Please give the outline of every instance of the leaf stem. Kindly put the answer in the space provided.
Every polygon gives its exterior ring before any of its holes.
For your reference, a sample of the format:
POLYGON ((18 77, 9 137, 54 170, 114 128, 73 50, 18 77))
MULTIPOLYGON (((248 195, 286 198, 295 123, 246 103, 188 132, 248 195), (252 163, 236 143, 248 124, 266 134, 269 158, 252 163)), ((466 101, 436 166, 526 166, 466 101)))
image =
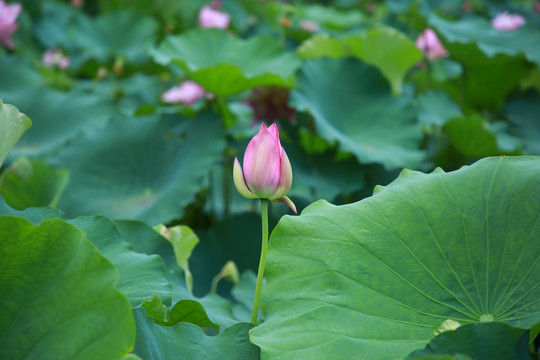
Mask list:
POLYGON ((255 296, 253 310, 251 319, 251 323, 256 324, 260 305, 260 301, 265 265, 267 249, 268 249, 268 199, 261 199, 261 209, 262 231, 262 245, 256 285, 255 296))

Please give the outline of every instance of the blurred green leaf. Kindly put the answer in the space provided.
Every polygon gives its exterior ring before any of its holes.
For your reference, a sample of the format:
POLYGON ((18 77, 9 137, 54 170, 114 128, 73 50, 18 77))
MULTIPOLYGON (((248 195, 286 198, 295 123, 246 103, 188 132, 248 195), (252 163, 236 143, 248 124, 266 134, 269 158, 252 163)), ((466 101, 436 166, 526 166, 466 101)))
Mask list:
MULTIPOLYGON (((81 90, 75 90, 67 93, 41 88, 34 88, 19 92, 9 92, 5 99, 11 101, 26 113, 33 121, 33 126, 15 147, 9 156, 14 158, 25 156, 39 156, 44 157, 62 148, 66 142, 73 140, 81 133, 96 129, 102 129, 109 120, 113 111, 111 102, 101 96, 81 90)), ((65 167, 62 163, 57 167, 65 167)))
POLYGON ((497 155, 508 152, 503 151, 498 147, 496 134, 490 129, 490 125, 485 119, 478 115, 472 115, 468 116, 463 116, 454 118, 448 121, 444 127, 444 130, 449 137, 452 143, 460 153, 468 157, 480 157, 497 155))
MULTIPOLYGON (((489 58, 493 58, 496 54, 503 54, 514 57, 522 53, 530 61, 540 65, 540 47, 536 46, 540 41, 540 31, 529 26, 525 26, 514 31, 501 32, 493 27, 486 19, 470 16, 458 21, 452 22, 444 19, 432 13, 428 20, 429 24, 435 28, 451 45, 455 43, 464 45, 473 44, 489 58)), ((453 57, 452 51, 450 54, 453 57)))
POLYGON ((72 216, 100 213, 114 219, 141 219, 150 224, 165 223, 182 217, 185 207, 191 203, 204 184, 203 179, 214 164, 220 159, 224 146, 224 130, 218 119, 208 113, 193 119, 185 119, 178 117, 115 118, 104 130, 92 132, 78 138, 53 159, 51 163, 65 166, 71 172, 71 180, 59 205, 63 209, 72 216))
POLYGON ((479 360, 508 359, 533 360, 533 356, 528 352, 527 341, 520 341, 522 337, 528 338, 528 330, 516 328, 504 323, 496 322, 489 322, 487 323, 480 323, 468 324, 461 326, 454 331, 446 331, 436 337, 429 342, 425 349, 416 351, 409 355, 405 360, 420 360, 429 355, 441 355, 445 354, 451 358, 458 355, 468 356, 472 359, 479 360))
POLYGON ((433 15, 429 17, 429 22, 442 37, 451 58, 456 60, 462 64, 464 68, 463 95, 467 105, 486 107, 490 109, 499 110, 505 99, 519 84, 522 78, 529 74, 531 65, 527 60, 540 64, 540 50, 532 44, 540 41, 540 32, 525 28, 509 32, 501 32, 493 28, 486 20, 477 18, 469 18, 455 22, 451 22, 433 15))
POLYGON ((74 23, 65 30, 68 34, 70 43, 75 45, 83 59, 93 58, 101 61, 105 61, 114 56, 121 56, 131 61, 139 62, 148 58, 146 48, 155 38, 158 24, 152 17, 124 8, 124 9, 103 14, 93 18, 88 17, 81 12, 78 13, 74 23))
POLYGON ((368 18, 361 12, 354 9, 340 10, 330 6, 324 6, 320 4, 305 4, 299 3, 295 10, 294 18, 301 20, 305 20, 314 21, 321 25, 330 29, 343 30, 350 28, 357 27, 365 23, 368 18))
POLYGON ((221 30, 215 29, 195 29, 177 36, 169 36, 162 42, 158 48, 151 51, 155 61, 163 65, 173 63, 179 66, 187 72, 188 76, 201 85, 206 90, 217 96, 229 96, 254 87, 273 85, 291 87, 294 83, 294 73, 300 65, 300 61, 294 53, 285 52, 276 40, 263 36, 254 36, 246 40, 236 38, 221 30))
POLYGON ((263 290, 262 310, 266 317, 265 322, 250 331, 251 340, 262 349, 263 357, 275 359, 317 359, 338 358, 358 354, 358 359, 400 359, 429 342, 433 333, 445 319, 451 319, 463 324, 492 320, 526 329, 540 320, 540 228, 539 224, 540 204, 536 199, 540 189, 540 158, 523 156, 487 158, 453 172, 446 173, 439 169, 429 175, 405 169, 391 185, 377 188, 373 196, 353 204, 336 207, 321 200, 305 209, 301 215, 284 217, 272 233, 266 268, 266 284, 263 290))
POLYGON ((0 167, 2 166, 3 162, 9 153, 27 129, 28 129, 32 126, 32 122, 26 115, 22 113, 13 105, 3 103, 2 99, 0 99, 0 167))
POLYGON ((288 196, 292 196, 301 197, 312 202, 320 199, 324 199, 330 202, 334 201, 338 195, 349 195, 362 189, 365 185, 365 173, 361 166, 354 158, 338 161, 334 152, 328 152, 310 156, 296 146, 286 146, 287 154, 292 164, 294 179, 291 189, 288 196))
POLYGON ((0 218, 0 257, 3 262, 3 270, 0 274, 0 292, 7 295, 0 299, 2 314, 0 323, 0 358, 15 359, 37 357, 44 358, 113 359, 122 357, 132 350, 135 339, 135 325, 128 301, 115 287, 118 275, 115 269, 85 237, 84 232, 59 219, 47 220, 36 227, 23 218, 4 216, 0 218))
POLYGON ((394 93, 398 94, 402 92, 402 84, 404 76, 409 69, 422 59, 422 54, 407 36, 393 28, 379 26, 360 33, 347 35, 334 39, 325 34, 317 35, 303 42, 298 49, 299 54, 305 58, 332 57, 330 58, 355 57, 380 69, 381 72, 390 83, 394 93))
MULTIPOLYGON (((5 101, 15 96, 12 94, 20 94, 21 97, 27 95, 30 89, 36 88, 44 86, 44 80, 32 65, 29 59, 23 56, 11 55, 7 55, 3 56, 0 56, 0 77, 2 80, 0 91, 0 97, 5 101)), ((13 102, 15 105, 20 107, 17 103, 13 102)))
POLYGON ((0 178, 0 193, 4 198, 9 206, 15 209, 20 210, 30 207, 56 206, 63 192, 69 181, 69 172, 65 169, 54 169, 41 160, 34 159, 30 159, 22 157, 17 159, 7 170, 2 181, 0 178))
POLYGON ((246 270, 241 274, 239 282, 233 286, 231 293, 236 302, 233 306, 233 311, 235 318, 240 319, 243 321, 249 321, 251 318, 252 307, 253 307, 257 275, 251 270, 246 270))
POLYGON ((216 336, 206 336, 198 326, 188 323, 181 323, 174 326, 161 326, 154 323, 153 319, 145 317, 143 309, 134 309, 134 314, 137 324, 137 339, 134 352, 143 359, 154 359, 158 358, 169 359, 179 358, 192 359, 215 359, 232 360, 243 359, 247 360, 260 358, 260 349, 249 341, 248 331, 255 325, 248 323, 238 323, 227 328, 220 334, 216 336))
POLYGON ((540 155, 540 94, 531 92, 523 97, 513 99, 505 105, 505 112, 510 122, 512 131, 523 141, 524 145, 523 150, 525 154, 536 155, 540 155))
POLYGON ((301 71, 298 76, 298 88, 291 93, 291 103, 299 111, 308 111, 314 116, 317 132, 320 136, 331 143, 338 142, 341 151, 353 153, 361 164, 379 163, 389 170, 405 166, 416 167, 424 157, 423 152, 418 149, 422 134, 420 128, 416 123, 415 108, 411 106, 413 91, 408 86, 400 97, 393 96, 388 85, 377 70, 371 66, 354 59, 318 59, 305 61, 301 71))
POLYGON ((463 115, 460 109, 457 105, 446 92, 439 90, 435 90, 419 94, 417 97, 418 107, 418 116, 420 124, 430 126, 436 126, 443 127, 449 119, 463 115))

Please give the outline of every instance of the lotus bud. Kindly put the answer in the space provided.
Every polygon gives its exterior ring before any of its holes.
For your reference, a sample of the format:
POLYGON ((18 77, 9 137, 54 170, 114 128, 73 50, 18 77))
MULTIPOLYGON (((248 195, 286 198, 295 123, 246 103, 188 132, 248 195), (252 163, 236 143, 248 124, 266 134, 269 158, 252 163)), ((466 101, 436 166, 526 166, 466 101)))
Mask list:
POLYGON ((217 275, 220 276, 220 277, 236 284, 238 283, 240 278, 239 271, 234 261, 230 260, 221 268, 220 274, 217 275))
POLYGON ((418 49, 419 49, 427 55, 428 59, 433 60, 437 60, 446 57, 448 54, 447 50, 444 48, 434 31, 430 28, 426 28, 424 32, 419 35, 416 41, 416 45, 418 49))
POLYGON ((292 169, 288 158, 283 148, 280 143, 278 130, 275 124, 267 128, 263 123, 258 133, 252 138, 247 147, 244 155, 243 164, 243 171, 237 158, 235 158, 233 173, 235 186, 241 195, 248 198, 257 198, 266 199, 276 202, 280 201, 286 203, 296 214, 296 208, 294 204, 286 195, 290 189, 292 182, 292 169))
POLYGON ((0 0, 0 44, 11 50, 14 48, 14 44, 10 37, 17 30, 18 26, 16 20, 20 13, 22 9, 22 5, 19 3, 6 4, 4 0, 0 0))

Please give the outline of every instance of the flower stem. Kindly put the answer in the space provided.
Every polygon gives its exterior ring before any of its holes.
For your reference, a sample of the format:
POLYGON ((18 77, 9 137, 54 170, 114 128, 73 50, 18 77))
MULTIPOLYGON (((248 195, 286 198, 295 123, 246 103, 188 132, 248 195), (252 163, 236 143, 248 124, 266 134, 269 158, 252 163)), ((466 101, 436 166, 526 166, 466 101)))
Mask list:
POLYGON ((268 199, 261 199, 261 208, 262 230, 262 245, 256 285, 254 305, 251 319, 251 323, 256 324, 260 305, 260 300, 265 266, 266 256, 268 245, 268 199))

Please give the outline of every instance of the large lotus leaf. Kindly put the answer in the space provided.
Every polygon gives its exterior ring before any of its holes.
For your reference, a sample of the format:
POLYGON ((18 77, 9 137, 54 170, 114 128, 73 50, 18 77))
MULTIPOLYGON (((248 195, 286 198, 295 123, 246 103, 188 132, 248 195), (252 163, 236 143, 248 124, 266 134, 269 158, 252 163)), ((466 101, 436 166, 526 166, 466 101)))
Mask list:
POLYGON ((7 169, 2 182, 0 184, 0 193, 4 198, 9 206, 15 209, 22 210, 29 207, 52 206, 56 206, 69 180, 69 172, 65 169, 54 169, 44 162, 37 159, 30 159, 22 157, 18 159, 7 169))
POLYGON ((494 28, 484 19, 471 18, 455 22, 451 22, 432 15, 428 21, 440 34, 451 57, 463 64, 465 80, 463 90, 465 102, 470 105, 499 109, 508 95, 518 86, 522 78, 528 75, 531 67, 527 60, 539 63, 540 59, 540 52, 537 46, 531 45, 540 42, 540 32, 526 28, 511 32, 500 32, 494 28))
POLYGON ((353 354, 359 359, 380 359, 401 358, 426 344, 443 321, 450 319, 463 324, 495 320, 520 328, 527 328, 540 321, 540 203, 537 199, 540 191, 540 157, 497 157, 483 159, 472 165, 447 174, 440 170, 427 174, 406 170, 390 185, 377 188, 373 196, 353 204, 337 206, 321 201, 310 206, 298 217, 285 216, 272 233, 267 261, 267 282, 263 289, 262 311, 266 316, 265 322, 251 331, 251 340, 262 349, 263 359, 319 359, 349 357, 353 354))
POLYGON ((111 122, 103 131, 90 133, 85 136, 81 136, 52 161, 55 165, 67 167, 71 174, 71 180, 59 204, 60 208, 64 210, 71 216, 100 213, 112 218, 140 219, 152 224, 169 222, 173 219, 182 217, 184 209, 201 189, 202 185, 201 180, 221 155, 224 147, 223 129, 218 119, 210 115, 202 115, 194 119, 184 119, 176 117, 118 118, 111 122))
POLYGON ((532 354, 528 352, 528 330, 516 328, 504 323, 496 322, 490 322, 486 323, 478 323, 468 324, 461 326, 454 331, 446 331, 437 336, 429 342, 425 349, 417 350, 406 358, 406 360, 420 360, 431 354, 464 355, 468 355, 471 359, 480 360, 507 359, 533 360, 532 354))
POLYGON ((536 93, 530 93, 524 97, 515 99, 505 105, 505 111, 510 122, 512 130, 523 140, 524 144, 523 150, 525 154, 532 155, 540 155, 540 96, 536 93))
POLYGON ((216 29, 196 29, 177 36, 169 36, 152 53, 156 61, 164 65, 172 62, 182 67, 189 75, 193 79, 208 91, 218 96, 226 96, 236 94, 244 90, 260 86, 273 85, 291 87, 294 82, 294 73, 300 65, 300 61, 294 53, 285 52, 276 40, 265 36, 255 36, 245 40, 234 37, 223 31, 216 29))
POLYGON ((31 127, 32 123, 30 119, 24 114, 19 111, 15 106, 3 103, 2 99, 0 99, 0 168, 8 154, 27 129, 31 127))
POLYGON ((165 267, 163 261, 156 255, 147 255, 138 253, 132 250, 131 246, 122 238, 115 224, 104 216, 95 215, 76 218, 68 221, 85 232, 88 238, 101 252, 105 257, 115 265, 119 273, 117 287, 128 299, 132 307, 139 307, 145 300, 149 300, 158 295, 167 305, 171 305, 172 295, 172 286, 165 276, 165 267))
POLYGON ((325 57, 339 58, 353 56, 377 67, 390 83, 394 93, 401 93, 403 79, 407 71, 422 59, 422 54, 407 36, 395 29, 381 26, 373 28, 361 33, 348 35, 334 39, 325 34, 315 36, 302 43, 298 50, 299 54, 306 58, 316 58, 325 57))
MULTIPOLYGON (((72 219, 67 219, 64 213, 54 208, 30 208, 23 211, 18 211, 9 207, 0 199, 0 215, 8 215, 22 217, 36 225, 53 218, 60 218, 74 225, 85 232, 86 236, 113 265, 117 268, 119 275, 117 287, 128 299, 132 307, 140 306, 145 299, 152 299, 154 294, 160 297, 166 305, 170 305, 172 297, 172 286, 165 276, 164 262, 155 254, 144 255, 133 251, 131 246, 120 234, 114 223, 102 216, 97 215, 72 219)), ((148 234, 142 234, 148 242, 148 234)))
POLYGON ((217 336, 208 336, 203 333, 202 329, 195 325, 188 323, 181 323, 171 327, 158 325, 154 323, 152 318, 146 318, 143 309, 134 309, 134 314, 137 324, 137 339, 134 352, 143 359, 217 359, 229 360, 246 359, 260 359, 260 349, 249 341, 248 331, 255 325, 248 323, 238 323, 227 328, 217 336))
POLYGON ((414 167, 420 163, 424 155, 418 148, 422 136, 420 128, 416 123, 416 113, 411 104, 413 94, 411 88, 405 87, 403 95, 397 97, 393 96, 387 83, 378 71, 371 66, 354 59, 333 60, 328 58, 305 61, 301 71, 298 76, 298 88, 291 93, 292 104, 300 111, 308 110, 314 117, 318 134, 329 142, 338 142, 341 150, 353 153, 361 163, 381 163, 389 170, 407 166, 414 167))
POLYGON ((82 132, 103 127, 108 121, 113 110, 111 102, 98 95, 76 90, 66 93, 43 88, 37 88, 7 93, 4 100, 14 103, 33 120, 33 126, 17 144, 9 157, 32 156, 43 156, 59 148, 82 132))
POLYGON ((157 26, 157 22, 151 17, 138 12, 126 9, 116 11, 107 13, 99 16, 93 19, 88 17, 81 12, 77 14, 75 21, 67 29, 70 43, 75 45, 77 49, 80 49, 83 58, 93 58, 103 61, 112 56, 121 56, 132 61, 139 61, 147 57, 146 46, 152 42, 156 34, 157 26))
POLYGON ((133 347, 135 339, 135 325, 128 301, 115 287, 118 275, 114 267, 86 238, 84 232, 60 219, 47 220, 36 227, 25 219, 3 215, 0 219, 0 257, 2 261, 2 271, 0 275, 0 291, 3 295, 0 300, 2 312, 0 319, 0 358, 7 359, 38 358, 45 359, 118 359, 128 353, 133 347))

